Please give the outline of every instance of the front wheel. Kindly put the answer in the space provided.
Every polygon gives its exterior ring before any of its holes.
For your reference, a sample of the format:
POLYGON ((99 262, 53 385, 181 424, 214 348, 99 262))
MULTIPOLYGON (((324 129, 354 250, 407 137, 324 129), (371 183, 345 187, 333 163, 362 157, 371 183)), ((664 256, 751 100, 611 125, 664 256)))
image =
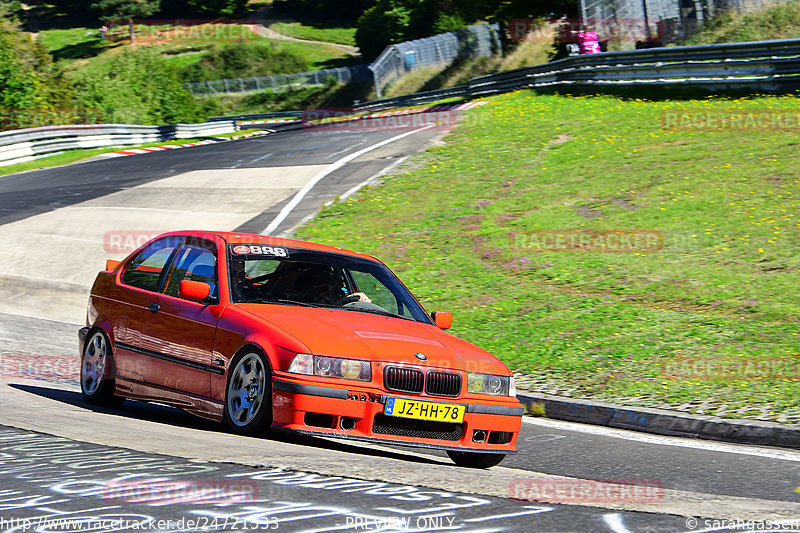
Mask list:
POLYGON ((252 435, 264 433, 268 430, 272 422, 271 382, 272 378, 268 363, 263 355, 254 351, 247 351, 235 357, 229 368, 226 390, 224 418, 229 429, 237 434, 252 435))
POLYGON ((113 356, 108 339, 102 331, 95 331, 85 342, 82 355, 80 379, 82 396, 88 404, 112 407, 117 407, 123 403, 124 398, 114 396, 115 383, 114 379, 115 369, 113 356))
POLYGON ((457 466, 473 468, 489 468, 497 465, 502 462, 506 455, 502 454, 471 452, 451 451, 447 451, 448 456, 452 459, 457 466))

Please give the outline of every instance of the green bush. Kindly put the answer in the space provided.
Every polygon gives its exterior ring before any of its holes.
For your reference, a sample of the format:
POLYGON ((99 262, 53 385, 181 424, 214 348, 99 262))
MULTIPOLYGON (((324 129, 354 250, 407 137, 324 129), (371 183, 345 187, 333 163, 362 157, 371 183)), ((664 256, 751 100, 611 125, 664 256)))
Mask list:
POLYGON ((52 59, 38 41, 32 41, 29 35, 20 31, 10 19, 0 19, 0 107, 17 109, 48 108, 63 106, 69 101, 71 93, 69 84, 52 64, 52 59))
POLYGON ((114 61, 94 65, 79 73, 75 81, 77 96, 77 103, 81 106, 109 111, 115 122, 123 123, 162 124, 181 122, 195 122, 202 119, 201 110, 188 91, 183 88, 175 70, 169 67, 162 58, 148 51, 138 51, 126 50, 115 57, 114 61))
POLYGON ((303 57, 281 49, 279 45, 259 43, 235 43, 230 45, 220 46, 205 54, 200 61, 184 67, 179 73, 183 82, 191 82, 232 78, 262 76, 307 71, 310 67, 308 61, 303 57))

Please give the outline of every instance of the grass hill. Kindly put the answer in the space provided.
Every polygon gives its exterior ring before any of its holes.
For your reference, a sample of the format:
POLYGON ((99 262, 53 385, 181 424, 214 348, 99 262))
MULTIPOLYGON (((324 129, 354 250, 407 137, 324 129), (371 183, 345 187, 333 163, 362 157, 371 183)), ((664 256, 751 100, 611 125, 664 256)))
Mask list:
POLYGON ((663 101, 518 92, 489 99, 489 104, 471 110, 442 147, 431 148, 407 170, 328 209, 301 230, 298 237, 372 253, 397 271, 428 308, 455 311, 455 333, 490 350, 517 371, 529 376, 525 381, 533 389, 575 396, 590 396, 629 404, 664 405, 724 416, 758 416, 786 421, 800 420, 800 307, 795 292, 800 283, 800 164, 797 131, 763 128, 673 128, 669 118, 690 112, 702 116, 747 111, 800 113, 796 96, 663 101), (580 231, 609 246, 558 248, 553 243, 559 234, 566 244, 580 231), (657 237, 652 247, 621 246, 632 233, 657 237))

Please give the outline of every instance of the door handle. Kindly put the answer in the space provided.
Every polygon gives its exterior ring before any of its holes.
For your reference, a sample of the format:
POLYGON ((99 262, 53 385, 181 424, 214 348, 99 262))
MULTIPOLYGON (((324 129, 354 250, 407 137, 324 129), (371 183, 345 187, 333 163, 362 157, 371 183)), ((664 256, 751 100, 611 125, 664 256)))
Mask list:
POLYGON ((152 312, 154 313, 159 311, 160 309, 160 305, 156 303, 152 303, 148 305, 148 309, 152 312))

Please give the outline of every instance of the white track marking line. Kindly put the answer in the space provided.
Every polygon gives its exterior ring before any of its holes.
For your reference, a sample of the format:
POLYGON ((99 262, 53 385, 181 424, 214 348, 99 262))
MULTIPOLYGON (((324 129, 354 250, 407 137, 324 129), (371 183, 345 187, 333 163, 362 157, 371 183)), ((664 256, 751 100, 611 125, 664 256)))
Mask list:
POLYGON ((54 322, 78 326, 85 326, 85 323, 74 322, 61 320, 53 319, 42 318, 41 316, 35 316, 15 311, 16 312, 10 313, 0 312, 0 316, 5 315, 15 317, 20 317, 39 320, 39 321, 50 322, 54 322))
POLYGON ((504 518, 510 518, 548 512, 554 509, 553 507, 525 506, 526 511, 484 517, 465 519, 462 520, 465 522, 480 522, 504 518))
MULTIPOLYGON (((344 201, 350 196, 358 191, 362 187, 370 184, 378 180, 381 176, 386 174, 406 160, 410 156, 404 156, 397 161, 389 165, 366 180, 348 190, 347 192, 340 196, 340 201, 344 201)), ((282 232, 275 236, 280 237, 290 238, 293 233, 300 227, 304 225, 311 220, 316 217, 318 213, 314 212, 306 216, 291 228, 282 232)), ((334 204, 333 200, 325 203, 324 207, 334 204)))
POLYGON ((43 237, 49 239, 55 239, 85 242, 96 244, 103 244, 104 240, 88 239, 57 235, 48 234, 40 233, 23 233, 18 236, 39 237, 43 237))
POLYGON ((248 163, 250 165, 255 164, 255 163, 272 155, 274 154, 272 153, 268 153, 266 154, 254 159, 248 163))
POLYGON ((197 211, 172 209, 152 208, 141 207, 119 206, 84 206, 74 205, 72 206, 66 206, 60 209, 76 210, 93 209, 127 210, 140 211, 151 211, 171 213, 185 213, 192 214, 201 213, 205 215, 230 215, 230 212, 213 212, 201 210, 197 211))
POLYGON ((542 427, 597 435, 652 444, 690 448, 715 452, 730 453, 796 462, 800 462, 800 452, 779 449, 775 450, 755 447, 748 447, 747 445, 722 443, 701 440, 641 433, 635 431, 548 419, 544 419, 528 417, 523 417, 524 422, 542 427))
POLYGON ((349 162, 366 153, 408 136, 430 128, 437 124, 430 124, 421 128, 401 134, 367 147, 342 158, 332 164, 312 178, 301 190, 297 192, 287 205, 283 208, 273 220, 260 234, 267 235, 275 231, 277 228, 318 182, 328 175, 342 167, 349 162))
POLYGON ((618 513, 609 513, 603 515, 603 519, 607 526, 615 533, 631 533, 629 529, 626 528, 622 521, 622 516, 618 513))

